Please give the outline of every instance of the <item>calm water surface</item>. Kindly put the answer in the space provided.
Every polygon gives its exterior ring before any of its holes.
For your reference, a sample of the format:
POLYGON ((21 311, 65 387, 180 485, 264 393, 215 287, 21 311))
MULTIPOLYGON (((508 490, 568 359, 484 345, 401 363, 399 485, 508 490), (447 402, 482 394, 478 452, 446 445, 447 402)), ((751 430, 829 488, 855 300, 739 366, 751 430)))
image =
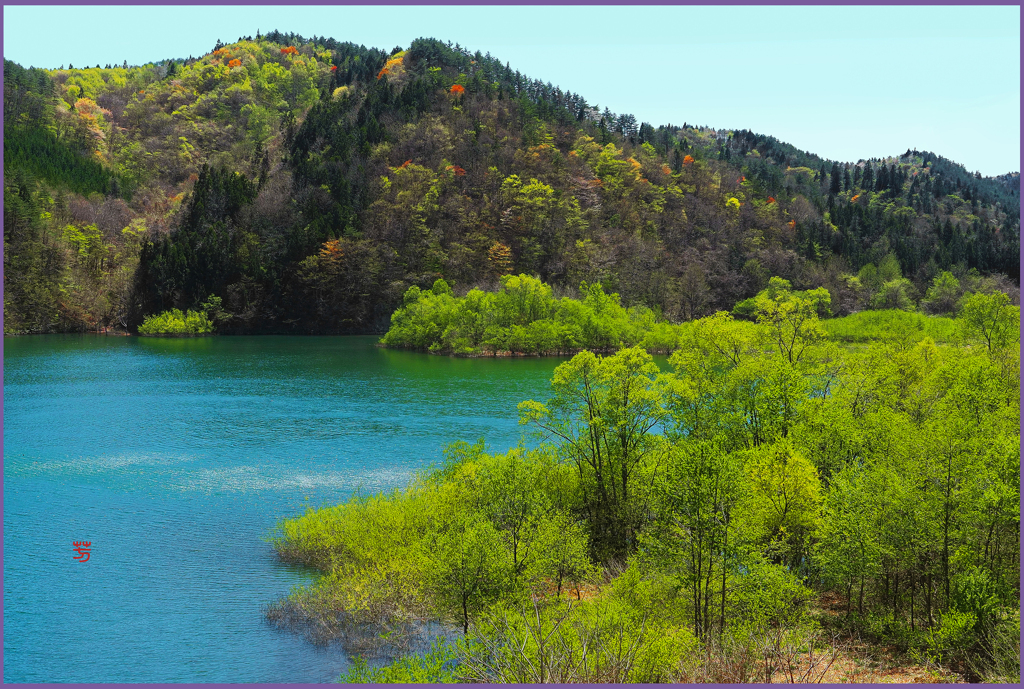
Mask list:
POLYGON ((261 607, 313 578, 311 573, 279 564, 265 539, 280 519, 300 514, 307 506, 335 504, 357 491, 372 492, 404 485, 415 471, 441 459, 442 446, 453 440, 486 438, 490 449, 502 450, 520 440, 516 404, 526 398, 546 399, 556 359, 455 359, 379 349, 366 337, 231 337, 179 339, 49 336, 4 339, 3 458, 4 682, 333 682, 348 664, 339 647, 316 648, 295 634, 270 627, 262 618, 261 607), (92 542, 90 562, 75 562, 72 541, 92 542))

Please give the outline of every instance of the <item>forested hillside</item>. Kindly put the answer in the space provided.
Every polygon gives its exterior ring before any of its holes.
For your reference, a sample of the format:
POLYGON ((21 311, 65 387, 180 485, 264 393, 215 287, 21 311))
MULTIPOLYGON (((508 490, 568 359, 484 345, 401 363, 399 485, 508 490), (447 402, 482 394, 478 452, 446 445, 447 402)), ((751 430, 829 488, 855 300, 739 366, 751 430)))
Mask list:
POLYGON ((5 305, 5 332, 52 332, 110 327, 132 330, 151 314, 221 302, 210 314, 219 332, 382 333, 409 286, 428 289, 441 277, 460 295, 473 286, 494 287, 502 274, 534 274, 562 294, 575 295, 582 281, 619 294, 624 306, 645 306, 671 320, 688 320, 731 307, 764 289, 773 275, 788 279, 796 289, 827 287, 836 315, 874 306, 913 308, 942 270, 983 291, 1004 290, 1016 300, 1019 280, 1019 173, 984 179, 931 152, 911 151, 882 160, 830 162, 764 135, 683 125, 656 126, 591 106, 582 96, 524 76, 497 59, 427 38, 388 52, 336 41, 275 33, 217 46, 206 56, 142 65, 27 70, 5 60, 5 305))

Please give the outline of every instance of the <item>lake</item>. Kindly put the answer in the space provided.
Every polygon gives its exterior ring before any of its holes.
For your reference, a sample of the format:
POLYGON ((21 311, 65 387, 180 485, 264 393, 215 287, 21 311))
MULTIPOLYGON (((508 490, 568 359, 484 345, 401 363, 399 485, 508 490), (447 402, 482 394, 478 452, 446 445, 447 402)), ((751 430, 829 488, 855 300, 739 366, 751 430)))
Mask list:
POLYGON ((522 438, 515 406, 524 399, 547 399, 550 376, 560 359, 458 359, 379 349, 372 337, 221 337, 186 339, 86 336, 4 338, 3 460, 4 682, 331 682, 348 666, 339 646, 316 647, 297 634, 272 627, 263 618, 262 607, 314 578, 313 573, 279 563, 266 539, 279 520, 301 514, 306 508, 341 502, 357 491, 368 493, 404 486, 415 472, 441 460, 443 446, 452 441, 486 439, 490 450, 502 451, 522 438), (78 561, 73 542, 90 541, 89 561, 78 561))

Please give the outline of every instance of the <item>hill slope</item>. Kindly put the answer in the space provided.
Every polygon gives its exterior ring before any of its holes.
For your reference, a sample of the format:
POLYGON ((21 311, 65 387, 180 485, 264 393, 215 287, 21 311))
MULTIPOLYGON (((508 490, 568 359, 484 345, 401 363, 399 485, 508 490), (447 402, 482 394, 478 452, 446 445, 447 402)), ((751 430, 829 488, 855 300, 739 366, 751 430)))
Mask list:
POLYGON ((535 274, 562 292, 573 293, 583 280, 620 293, 624 305, 645 304, 676 320, 698 317, 756 294, 774 274, 790 279, 796 288, 827 286, 838 314, 864 307, 887 281, 906 275, 921 295, 941 269, 992 275, 987 288, 1019 282, 1019 178, 979 178, 933 153, 913 151, 889 159, 842 163, 827 161, 766 136, 688 126, 652 126, 629 115, 595 111, 582 97, 525 77, 494 58, 425 38, 389 53, 347 43, 275 33, 222 46, 200 58, 140 66, 28 71, 5 61, 5 148, 5 330, 28 332, 137 325, 145 315, 173 307, 195 308, 213 294, 224 300, 217 319, 221 332, 381 332, 406 289, 444 277, 458 292, 510 272, 535 274))

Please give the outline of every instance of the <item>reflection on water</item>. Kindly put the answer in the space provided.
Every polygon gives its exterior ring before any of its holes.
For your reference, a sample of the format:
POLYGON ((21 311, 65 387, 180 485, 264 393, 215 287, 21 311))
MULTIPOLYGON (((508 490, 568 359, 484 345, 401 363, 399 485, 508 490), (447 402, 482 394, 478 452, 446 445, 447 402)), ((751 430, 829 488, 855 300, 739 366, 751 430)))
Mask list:
POLYGON ((451 440, 484 438, 497 451, 519 441, 515 404, 526 398, 546 399, 549 378, 559 359, 455 359, 379 349, 369 337, 308 337, 119 338, 96 336, 48 336, 4 339, 4 681, 10 682, 334 682, 348 664, 337 646, 316 647, 297 635, 270 627, 260 609, 311 578, 310 572, 278 563, 265 539, 279 520, 352 495, 402 486, 415 471, 440 460, 442 447, 451 440), (74 561, 73 540, 92 542, 90 562, 74 561))

